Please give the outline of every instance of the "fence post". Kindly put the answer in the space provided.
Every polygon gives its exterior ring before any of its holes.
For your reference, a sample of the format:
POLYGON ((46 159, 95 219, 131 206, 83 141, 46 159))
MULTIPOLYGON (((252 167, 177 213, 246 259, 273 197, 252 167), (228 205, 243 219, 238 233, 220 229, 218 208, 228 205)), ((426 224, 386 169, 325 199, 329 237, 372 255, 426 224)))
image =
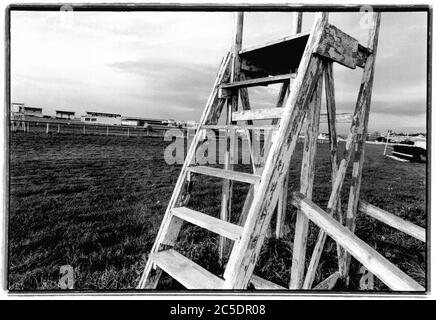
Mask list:
POLYGON ((85 136, 86 132, 85 126, 86 127, 84 124, 83 129, 83 133, 85 136))
POLYGON ((58 124, 58 130, 57 132, 59 135, 60 131, 60 124, 58 124))
POLYGON ((106 136, 108 136, 108 130, 109 132, 108 127, 107 125, 106 136))
POLYGON ((127 136, 130 136, 129 129, 128 127, 127 130, 127 136))
POLYGON ((47 123, 46 132, 47 135, 49 132, 49 123, 47 123))

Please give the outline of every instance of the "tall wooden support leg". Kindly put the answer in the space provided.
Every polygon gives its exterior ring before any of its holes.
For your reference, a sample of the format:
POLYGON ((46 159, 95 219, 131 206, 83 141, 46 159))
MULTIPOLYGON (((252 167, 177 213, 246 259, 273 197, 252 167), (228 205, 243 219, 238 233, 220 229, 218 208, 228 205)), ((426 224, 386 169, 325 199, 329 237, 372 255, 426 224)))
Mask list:
MULTIPOLYGON (((283 230, 286 213, 287 203, 288 191, 289 171, 285 176, 282 183, 280 188, 281 188, 277 206, 277 214, 276 223, 275 238, 280 239, 283 235, 283 230)), ((303 12, 294 12, 293 14, 291 34, 297 34, 301 32, 302 24, 303 12)), ((289 85, 283 84, 280 92, 278 104, 281 103, 280 108, 283 104, 283 101, 286 94, 289 90, 289 85), (282 92, 285 90, 287 91, 286 93, 282 92), (280 103, 280 98, 282 100, 280 103)), ((294 69, 290 71, 295 71, 294 69)))
POLYGON ((284 107, 279 129, 277 134, 278 138, 274 140, 263 171, 261 181, 254 195, 253 202, 250 208, 240 241, 234 244, 224 275, 224 289, 236 289, 246 288, 251 276, 265 238, 265 234, 278 199, 278 194, 277 190, 278 184, 287 172, 290 160, 294 151, 309 103, 321 73, 322 63, 321 58, 313 53, 319 45, 322 33, 327 23, 320 15, 317 16, 300 63, 299 71, 295 82, 292 86, 290 94, 284 107))
POLYGON ((302 24, 303 12, 293 12, 292 25, 292 34, 295 34, 300 33, 302 28, 302 24))
MULTIPOLYGON (((244 205, 239 221, 239 226, 244 224, 253 199, 253 197, 255 186, 251 185, 244 204, 244 205)), ((276 105, 277 108, 281 108, 286 100, 289 94, 289 84, 284 84, 281 88, 278 99, 276 105)), ((255 172, 258 174, 262 174, 263 168, 258 157, 254 160, 256 161, 256 167, 255 172)), ((269 150, 271 146, 270 140, 269 142, 264 144, 263 150, 257 150, 264 154, 268 154, 269 150)), ((277 124, 278 119, 272 120, 272 124, 277 124)), ((277 233, 277 228, 276 231, 277 233)))
MULTIPOLYGON (((236 20, 234 42, 232 50, 233 54, 232 71, 230 79, 230 82, 238 81, 240 77, 241 65, 241 60, 239 56, 239 51, 241 50, 242 46, 243 24, 244 16, 242 12, 238 12, 236 15, 236 20)), ((231 204, 233 181, 228 179, 224 179, 223 182, 221 207, 220 218, 225 221, 229 221, 231 212, 231 204)), ((231 134, 229 131, 226 138, 227 142, 226 147, 224 169, 229 170, 233 170, 234 152, 234 139, 231 139, 231 134)), ((229 99, 227 109, 227 118, 226 123, 230 125, 232 122, 232 112, 238 110, 238 98, 239 90, 235 90, 231 98, 229 99)), ((219 259, 222 264, 225 254, 225 250, 227 239, 221 236, 219 237, 219 259)))
MULTIPOLYGON (((357 140, 354 159, 352 175, 352 181, 350 190, 347 210, 346 225, 353 233, 355 229, 355 221, 359 199, 362 176, 362 170, 364 159, 364 150, 368 124, 370 109, 371 98, 377 49, 380 24, 380 13, 373 13, 372 18, 372 26, 369 32, 368 48, 372 50, 372 54, 368 58, 365 65, 363 78, 362 79, 359 94, 364 97, 361 102, 363 111, 362 109, 363 120, 361 121, 357 131, 357 140)), ((345 273, 348 275, 351 257, 348 253, 345 273)))
MULTIPOLYGON (((368 120, 374 68, 375 51, 367 57, 363 73, 358 97, 351 127, 347 139, 344 159, 341 160, 339 167, 329 200, 327 210, 330 214, 334 214, 345 177, 345 173, 357 144, 357 140, 358 134, 362 134, 363 126, 366 126, 368 120)), ((311 288, 320 257, 322 253, 327 235, 324 230, 320 230, 308 270, 303 288, 311 288)), ((378 39, 378 34, 380 17, 380 13, 375 13, 375 27, 371 33, 374 45, 369 48, 376 48, 376 44, 378 39)), ((347 265, 349 266, 350 257, 347 257, 347 265)), ((352 224, 347 221, 347 226, 352 224)), ((363 135, 363 139, 367 134, 363 135)), ((344 274, 347 274, 347 269, 344 274)))
MULTIPOLYGON (((319 130, 319 123, 321 104, 323 79, 320 75, 316 89, 313 94, 310 106, 306 118, 307 126, 306 126, 302 164, 300 182, 300 192, 305 195, 308 199, 312 199, 312 195, 315 167, 315 160, 319 130)), ((301 289, 304 277, 307 237, 309 219, 298 209, 297 214, 293 250, 292 266, 291 271, 290 289, 301 289)))
MULTIPOLYGON (((336 121, 335 89, 334 85, 333 68, 333 62, 326 62, 325 69, 325 78, 326 100, 327 111, 328 121, 329 137, 330 147, 330 158, 332 178, 332 185, 336 179, 338 170, 337 153, 337 144, 336 121)), ((345 276, 345 267, 346 260, 345 255, 345 251, 337 242, 338 267, 339 271, 339 276, 343 279, 345 276)), ((341 225, 343 224, 343 218, 342 214, 341 201, 339 196, 336 209, 338 220, 341 225)))

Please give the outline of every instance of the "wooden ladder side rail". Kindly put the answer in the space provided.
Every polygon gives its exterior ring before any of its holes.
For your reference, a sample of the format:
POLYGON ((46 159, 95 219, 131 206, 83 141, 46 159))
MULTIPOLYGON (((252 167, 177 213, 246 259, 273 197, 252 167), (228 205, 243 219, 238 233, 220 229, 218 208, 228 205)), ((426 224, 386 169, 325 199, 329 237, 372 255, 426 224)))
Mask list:
MULTIPOLYGON (((374 60, 372 55, 370 55, 365 65, 362 77, 361 84, 352 123, 346 144, 345 157, 341 161, 328 203, 327 210, 330 214, 334 214, 338 201, 344 180, 346 171, 354 151, 358 142, 359 133, 361 133, 363 129, 363 125, 367 124, 367 108, 369 108, 371 90, 373 82, 371 75, 374 69, 374 60)), ((311 288, 319 262, 320 257, 322 253, 326 239, 326 233, 322 230, 320 230, 317 241, 314 248, 309 266, 303 288, 311 288)), ((343 273, 344 276, 349 272, 346 270, 343 273)), ((347 254, 347 266, 349 259, 347 254)))
POLYGON ((325 14, 318 14, 316 18, 304 52, 301 61, 296 81, 292 85, 290 94, 285 105, 277 136, 274 140, 265 165, 260 184, 254 195, 253 200, 245 224, 243 233, 240 241, 234 245, 224 275, 225 282, 223 288, 228 289, 241 289, 246 288, 251 276, 265 237, 265 233, 269 225, 274 208, 278 199, 277 185, 287 172, 292 154, 295 148, 308 106, 310 98, 314 90, 320 75, 322 61, 320 57, 314 54, 320 42, 322 32, 326 24, 325 14))
MULTIPOLYGON (((232 47, 232 63, 230 81, 231 82, 239 81, 241 70, 241 60, 239 56, 239 52, 242 47, 243 26, 244 16, 243 12, 237 12, 236 15, 234 39, 234 43, 232 47)), ((229 221, 231 212, 233 181, 229 179, 224 179, 222 183, 222 193, 220 219, 225 221, 229 221)), ((226 149, 224 157, 224 170, 232 170, 234 161, 235 153, 234 147, 235 139, 235 132, 231 130, 226 132, 226 149)), ((227 102, 227 113, 226 124, 229 125, 233 124, 232 119, 232 113, 238 110, 238 99, 239 89, 232 90, 232 95, 227 102)), ((227 239, 223 237, 219 237, 219 259, 220 263, 223 263, 227 243, 227 239)))
MULTIPOLYGON (((338 145, 336 127, 336 117, 335 89, 333 71, 333 62, 326 62, 325 71, 326 106, 327 108, 330 150, 330 160, 332 175, 332 185, 334 182, 338 174, 339 166, 338 167, 337 153, 338 145)), ((338 269, 340 277, 345 277, 346 259, 344 249, 337 243, 338 269)), ((341 199, 339 194, 337 204, 336 211, 339 223, 343 226, 343 216, 341 204, 341 199)))
MULTIPOLYGON (((368 47, 372 52, 367 58, 364 70, 364 76, 360 88, 359 94, 361 94, 366 98, 361 101, 364 106, 363 121, 359 127, 352 174, 352 180, 349 195, 346 217, 346 225, 353 233, 355 229, 355 222, 360 193, 361 182, 362 178, 362 171, 364 159, 364 150, 369 117, 372 91, 375 67, 375 61, 377 52, 381 13, 376 12, 371 14, 372 22, 372 26, 369 31, 368 47)), ((346 267, 345 274, 348 275, 350 263, 351 263, 351 256, 347 255, 346 267)))
MULTIPOLYGON (((323 79, 322 72, 320 76, 310 104, 309 110, 306 116, 306 122, 307 124, 305 134, 303 154, 300 178, 300 192, 305 195, 308 199, 312 198, 315 168, 315 160, 317 148, 317 143, 319 131, 319 123, 321 104, 323 79)), ((293 248, 292 264, 291 269, 291 276, 289 286, 290 289, 301 289, 303 283, 305 267, 307 241, 309 222, 308 218, 299 210, 297 210, 293 248)))
MULTIPOLYGON (((189 149, 183 166, 170 200, 154 244, 149 254, 160 251, 162 245, 173 246, 178 236, 183 220, 174 216, 171 211, 181 197, 188 173, 187 169, 195 155, 196 149, 201 137, 201 130, 197 130, 189 149)), ((200 120, 200 124, 210 123, 210 121, 219 118, 217 109, 216 111, 218 91, 220 83, 228 82, 230 75, 230 71, 231 53, 228 53, 224 58, 219 69, 214 85, 200 120)), ((140 289, 155 289, 161 276, 162 270, 158 268, 153 276, 151 273, 154 263, 148 259, 137 288, 140 289)))
POLYGON ((405 233, 425 243, 426 241, 426 230, 423 228, 415 224, 405 220, 395 215, 364 201, 360 200, 359 203, 358 212, 369 216, 388 225, 389 226, 405 233))
POLYGON ((346 227, 341 225, 332 217, 318 206, 301 194, 302 193, 293 193, 292 204, 298 208, 313 222, 321 229, 325 231, 330 237, 344 247, 347 252, 353 256, 392 290, 403 291, 425 291, 425 288, 420 285, 379 253, 358 237, 346 227))

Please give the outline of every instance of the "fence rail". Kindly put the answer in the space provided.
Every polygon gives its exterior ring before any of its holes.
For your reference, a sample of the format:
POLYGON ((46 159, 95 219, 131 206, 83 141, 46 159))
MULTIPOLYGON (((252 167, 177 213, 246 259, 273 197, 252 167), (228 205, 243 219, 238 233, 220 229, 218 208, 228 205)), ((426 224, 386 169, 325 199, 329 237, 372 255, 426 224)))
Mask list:
POLYGON ((125 126, 111 125, 95 124, 81 123, 77 122, 33 120, 10 120, 10 130, 13 132, 40 133, 53 134, 71 134, 94 135, 119 136, 132 136, 155 137, 163 137, 166 131, 172 127, 164 126, 154 126, 152 125, 147 127, 125 126))

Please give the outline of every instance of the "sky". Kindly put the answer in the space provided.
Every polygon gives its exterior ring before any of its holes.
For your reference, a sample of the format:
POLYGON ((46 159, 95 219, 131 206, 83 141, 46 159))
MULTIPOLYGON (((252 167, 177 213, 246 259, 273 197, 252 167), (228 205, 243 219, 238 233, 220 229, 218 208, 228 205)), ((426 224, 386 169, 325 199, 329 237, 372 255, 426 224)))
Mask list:
MULTIPOLYGON (((198 121, 210 93, 221 59, 231 47, 234 24, 234 12, 76 12, 72 11, 40 12, 12 11, 11 19, 11 100, 35 107, 42 107, 44 114, 54 115, 55 110, 73 110, 78 117, 86 111, 113 112, 128 116, 198 121)), ((426 120, 427 18, 425 12, 386 12, 382 14, 369 127, 369 131, 385 131, 389 129, 406 132, 425 132, 426 120)), ((259 44, 289 35, 292 24, 292 13, 247 12, 245 16, 243 36, 243 48, 259 44)), ((358 93, 362 69, 351 70, 336 64, 334 68, 337 108, 337 112, 353 112, 358 93)), ((366 45, 368 31, 360 26, 364 13, 331 13, 328 21, 366 45)), ((268 87, 249 88, 250 101, 254 109, 274 107, 280 85, 272 85, 268 87)), ((309 31, 313 21, 313 13, 303 15, 303 31, 309 31)), ((345 133, 349 124, 340 124, 337 131, 345 133)))

